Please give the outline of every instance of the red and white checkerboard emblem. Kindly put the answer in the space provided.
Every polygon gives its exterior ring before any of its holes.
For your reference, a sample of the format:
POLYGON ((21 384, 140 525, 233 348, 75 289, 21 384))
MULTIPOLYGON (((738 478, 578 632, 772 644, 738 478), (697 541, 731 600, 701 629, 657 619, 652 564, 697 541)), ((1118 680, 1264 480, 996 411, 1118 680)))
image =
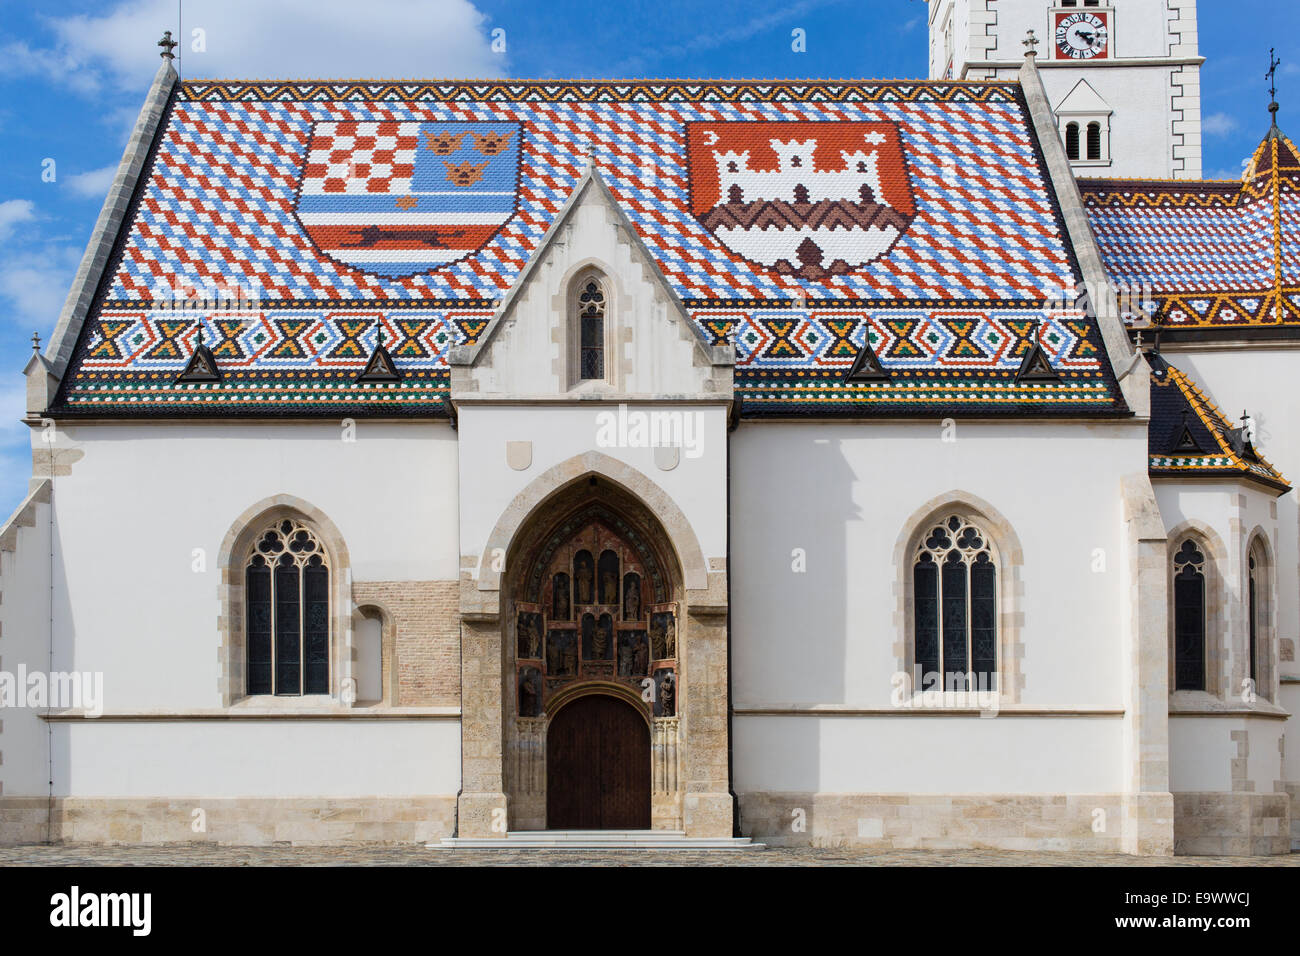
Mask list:
POLYGON ((314 126, 295 210, 300 224, 323 253, 358 270, 396 277, 412 275, 458 261, 484 247, 516 213, 521 129, 517 122, 319 122, 314 126))

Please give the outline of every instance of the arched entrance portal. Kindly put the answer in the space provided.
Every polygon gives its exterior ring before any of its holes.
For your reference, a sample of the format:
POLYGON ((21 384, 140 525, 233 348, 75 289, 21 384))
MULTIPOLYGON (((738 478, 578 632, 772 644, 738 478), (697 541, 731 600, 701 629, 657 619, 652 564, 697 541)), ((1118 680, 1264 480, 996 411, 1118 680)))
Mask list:
POLYGON ((511 598, 504 628, 507 668, 506 777, 511 829, 681 829, 682 799, 678 770, 679 708, 686 691, 679 659, 685 636, 681 634, 681 571, 663 529, 644 504, 623 489, 597 476, 586 476, 538 506, 507 554, 505 587, 511 598))
POLYGON ((650 731, 644 716, 623 700, 603 694, 592 694, 580 697, 563 707, 550 722, 547 738, 547 820, 549 829, 608 829, 631 830, 651 828, 651 763, 650 731))

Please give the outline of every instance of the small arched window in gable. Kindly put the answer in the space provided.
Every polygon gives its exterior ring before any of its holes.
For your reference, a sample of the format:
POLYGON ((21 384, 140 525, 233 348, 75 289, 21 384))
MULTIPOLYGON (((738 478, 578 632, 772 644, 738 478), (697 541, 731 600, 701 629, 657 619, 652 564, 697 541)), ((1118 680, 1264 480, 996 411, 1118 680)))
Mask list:
POLYGON ((1087 154, 1087 160, 1101 160, 1101 124, 1098 122, 1090 122, 1087 126, 1086 142, 1087 154))
POLYGON ((605 380, 605 336, 607 304, 604 285, 598 277, 592 275, 581 280, 578 294, 579 380, 605 380))
POLYGON ((330 607, 329 559, 314 531, 292 518, 282 518, 256 538, 245 560, 247 647, 247 695, 275 694, 283 697, 329 693, 330 607))
POLYGON ((1206 558, 1204 550, 1193 539, 1183 540, 1173 557, 1174 586, 1174 690, 1206 690, 1205 660, 1206 606, 1206 558))
POLYGON ((915 554, 913 570, 915 664, 922 687, 933 686, 932 674, 939 674, 943 690, 997 690, 997 564, 988 537, 979 527, 960 515, 952 515, 928 531, 915 554))
POLYGON ((1071 122, 1067 124, 1065 139, 1067 158, 1071 160, 1077 160, 1080 158, 1079 127, 1078 123, 1071 122))

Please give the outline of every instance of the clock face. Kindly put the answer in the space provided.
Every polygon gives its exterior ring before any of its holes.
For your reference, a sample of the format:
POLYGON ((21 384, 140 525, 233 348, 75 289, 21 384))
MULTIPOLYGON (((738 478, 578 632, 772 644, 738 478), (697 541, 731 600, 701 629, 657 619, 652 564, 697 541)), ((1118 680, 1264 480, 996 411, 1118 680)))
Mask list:
POLYGON ((1109 34, 1106 14, 1079 12, 1057 14, 1054 38, 1058 58, 1087 59, 1106 57, 1109 34))

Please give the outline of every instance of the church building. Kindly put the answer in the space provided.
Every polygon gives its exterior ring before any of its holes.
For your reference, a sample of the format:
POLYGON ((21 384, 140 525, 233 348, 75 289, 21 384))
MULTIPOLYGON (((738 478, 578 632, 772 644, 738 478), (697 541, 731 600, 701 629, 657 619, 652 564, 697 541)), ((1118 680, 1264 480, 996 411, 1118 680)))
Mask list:
POLYGON ((1201 182, 1198 132, 1176 118, 1140 158, 1117 67, 1058 67, 1052 23, 1098 16, 1136 75, 1195 86, 1195 40, 1148 42, 1139 6, 1195 17, 1192 0, 1110 5, 933 0, 929 81, 180 81, 165 53, 52 338, 25 366, 34 467, 28 496, 0 534, 0 841, 530 844, 597 830, 690 846, 827 845, 1249 855, 1287 854, 1300 833, 1300 730, 1300 518, 1291 482, 1300 470, 1294 391, 1300 323, 1300 156, 1274 122, 1241 180, 1201 182), (993 8, 1020 37, 978 46, 993 8), (1106 160, 1088 160, 1096 121, 1106 160))

